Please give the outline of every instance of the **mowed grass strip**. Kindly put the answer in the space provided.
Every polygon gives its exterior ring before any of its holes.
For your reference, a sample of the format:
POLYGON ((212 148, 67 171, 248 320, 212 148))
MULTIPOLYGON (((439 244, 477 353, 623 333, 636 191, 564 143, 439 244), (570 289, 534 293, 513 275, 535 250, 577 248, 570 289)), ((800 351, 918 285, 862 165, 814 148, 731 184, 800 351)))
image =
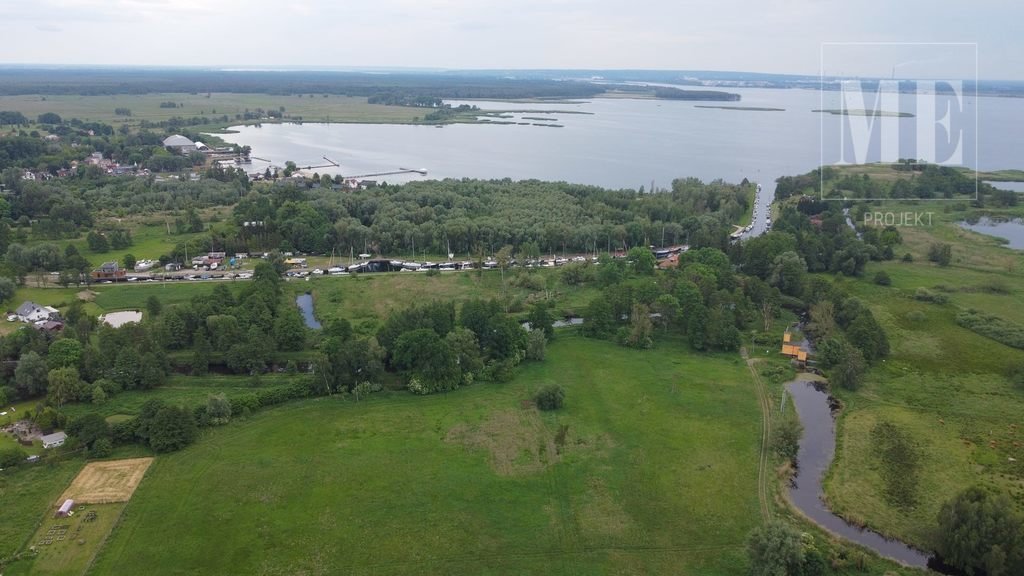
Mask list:
POLYGON ((759 413, 747 371, 738 358, 692 356, 669 343, 646 353, 563 335, 550 346, 547 362, 526 365, 509 384, 482 384, 445 395, 414 397, 401 392, 356 403, 327 397, 287 405, 211 432, 190 449, 157 458, 93 568, 93 573, 216 574, 621 573, 737 574, 746 570, 745 537, 758 521, 756 483, 759 413), (567 406, 557 413, 538 413, 524 401, 545 383, 559 383, 567 389, 567 406), (562 426, 569 426, 561 443, 555 440, 562 426))

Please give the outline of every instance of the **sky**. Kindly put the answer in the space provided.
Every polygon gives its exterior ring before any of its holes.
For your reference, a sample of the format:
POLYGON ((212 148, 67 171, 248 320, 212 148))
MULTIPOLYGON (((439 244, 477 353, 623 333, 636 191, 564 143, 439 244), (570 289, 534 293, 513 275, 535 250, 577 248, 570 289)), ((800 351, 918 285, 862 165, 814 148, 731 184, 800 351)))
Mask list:
POLYGON ((463 69, 628 69, 723 70, 817 75, 825 59, 827 73, 855 76, 889 77, 895 69, 902 78, 973 78, 992 79, 1024 80, 1024 35, 1018 33, 1024 7, 1018 0, 961 1, 937 0, 726 0, 699 2, 688 0, 213 0, 0 0, 0 64, 37 64, 280 67, 405 67, 463 69), (906 44, 936 41, 945 45, 906 44))

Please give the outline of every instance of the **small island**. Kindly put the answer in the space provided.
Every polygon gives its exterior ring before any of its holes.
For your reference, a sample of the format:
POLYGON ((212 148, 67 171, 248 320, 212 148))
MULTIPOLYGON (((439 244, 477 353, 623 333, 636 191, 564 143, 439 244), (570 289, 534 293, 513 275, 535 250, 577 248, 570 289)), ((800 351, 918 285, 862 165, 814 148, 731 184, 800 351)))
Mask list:
POLYGON ((815 109, 811 112, 822 113, 826 113, 834 115, 857 116, 882 117, 894 117, 907 118, 914 117, 914 114, 906 112, 898 112, 878 110, 854 109, 815 109))
POLYGON ((765 107, 743 106, 708 105, 695 105, 694 108, 715 109, 729 110, 750 111, 761 111, 765 112, 776 111, 783 111, 787 110, 783 108, 765 107))

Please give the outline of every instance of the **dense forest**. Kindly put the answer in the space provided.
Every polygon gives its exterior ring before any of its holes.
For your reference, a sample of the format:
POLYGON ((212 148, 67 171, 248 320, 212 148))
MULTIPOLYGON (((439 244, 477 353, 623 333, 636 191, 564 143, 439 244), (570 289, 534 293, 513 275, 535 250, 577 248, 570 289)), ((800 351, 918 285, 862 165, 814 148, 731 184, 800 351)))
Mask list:
MULTIPOLYGON (((577 99, 594 97, 610 89, 632 91, 645 88, 627 84, 600 84, 581 79, 569 80, 543 75, 510 76, 504 73, 434 73, 412 72, 385 74, 330 71, 259 71, 106 69, 102 70, 72 69, 62 70, 0 69, 0 95, 51 94, 105 95, 110 94, 143 94, 169 92, 205 93, 215 92, 281 94, 329 94, 368 97, 371 103, 436 107, 442 99, 577 99)), ((738 94, 707 90, 682 90, 675 88, 658 88, 655 95, 660 98, 695 100, 740 100, 738 94)), ((680 78, 673 81, 686 84, 693 83, 680 78)))
POLYGON ((968 173, 956 168, 936 165, 915 163, 911 160, 903 160, 890 166, 896 171, 905 173, 910 177, 897 179, 883 178, 873 178, 867 173, 857 176, 843 173, 832 167, 817 169, 803 175, 779 177, 776 182, 776 199, 781 200, 794 196, 805 195, 821 197, 824 183, 826 198, 855 200, 888 198, 897 199, 950 199, 959 198, 973 200, 976 207, 986 206, 995 207, 1016 206, 1019 195, 1010 191, 998 189, 984 182, 978 182, 968 173))
POLYGON ((466 254, 482 250, 490 254, 507 244, 531 255, 626 250, 634 246, 686 243, 725 248, 729 223, 736 221, 747 210, 752 195, 749 187, 690 179, 674 181, 672 190, 646 194, 639 192, 553 182, 456 180, 430 181, 352 191, 336 191, 323 187, 313 190, 290 187, 256 188, 234 206, 235 234, 221 239, 226 244, 255 250, 276 248, 327 254, 334 248, 362 250, 372 248, 376 253, 395 254, 416 250, 436 254, 451 252, 466 254), (240 225, 246 221, 263 221, 266 226, 251 231, 240 225))

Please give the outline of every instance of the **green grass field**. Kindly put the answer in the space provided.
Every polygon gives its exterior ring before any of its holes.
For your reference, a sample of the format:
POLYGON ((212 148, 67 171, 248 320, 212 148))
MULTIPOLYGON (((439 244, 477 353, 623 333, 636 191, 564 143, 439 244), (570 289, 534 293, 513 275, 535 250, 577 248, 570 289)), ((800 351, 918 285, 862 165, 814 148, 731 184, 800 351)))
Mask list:
POLYGON ((50 576, 77 576, 83 574, 92 562, 94 557, 120 516, 125 507, 124 503, 76 505, 75 515, 68 518, 54 518, 52 511, 56 506, 51 506, 30 542, 36 549, 36 554, 30 563, 20 562, 12 567, 11 574, 36 574, 50 576), (89 512, 96 513, 93 520, 85 520, 89 512))
POLYGON ((244 574, 347 573, 381 574, 434 573, 514 574, 529 573, 634 573, 735 574, 745 571, 744 538, 757 522, 756 479, 759 413, 745 366, 738 359, 682 355, 671 343, 649 352, 630 351, 607 343, 562 336, 550 348, 547 362, 527 365, 511 384, 481 384, 451 394, 426 397, 392 394, 359 403, 326 398, 289 404, 210 433, 191 448, 157 459, 93 568, 96 574, 135 572, 244 574), (567 389, 567 406, 560 412, 543 414, 524 403, 538 386, 557 381, 567 389), (568 426, 563 445, 555 441, 560 426, 568 426))
POLYGON ((52 515, 54 509, 53 504, 80 469, 82 465, 82 459, 73 459, 55 464, 39 464, 21 467, 17 470, 0 472, 0 500, 2 507, 0 514, 0 559, 8 559, 21 548, 24 543, 28 541, 45 515, 52 515))
POLYGON ((914 263, 892 262, 870 264, 863 280, 841 280, 848 292, 867 301, 892 342, 892 356, 871 371, 863 388, 855 393, 836 391, 847 406, 838 425, 837 457, 825 487, 833 509, 854 521, 929 549, 933 543, 935 518, 942 503, 972 484, 988 485, 1009 492, 1019 504, 1024 504, 1024 438, 1018 429, 1024 409, 1024 391, 1013 387, 1007 377, 1012 369, 1024 365, 1024 353, 972 332, 955 324, 957 311, 972 307, 1018 322, 1024 322, 1024 283, 1019 264, 1023 256, 977 234, 965 233, 954 224, 960 217, 940 211, 938 220, 932 228, 901 229, 907 250, 915 256, 914 263), (882 464, 871 439, 871 429, 880 421, 895 424, 910 440, 920 457, 915 504, 899 506, 885 500, 882 464), (946 269, 926 261, 927 245, 939 241, 954 243, 954 262, 946 269), (919 286, 948 295, 948 304, 935 304, 916 300, 913 295, 919 286), (875 286, 869 279, 882 269, 892 278, 892 287, 875 286), (1001 287, 1006 293, 987 291, 986 287, 1001 287))
POLYGON ((76 118, 85 121, 99 121, 118 127, 124 124, 135 126, 142 120, 157 122, 176 117, 188 118, 206 116, 213 120, 227 114, 229 123, 217 122, 201 129, 242 123, 234 115, 259 108, 266 110, 278 110, 283 106, 287 117, 301 117, 303 121, 320 121, 374 123, 408 123, 423 115, 423 111, 411 107, 389 106, 368 104, 366 97, 352 97, 333 95, 284 95, 215 93, 208 96, 204 94, 167 93, 163 94, 83 96, 73 95, 25 95, 0 97, 0 109, 23 112, 30 120, 45 112, 56 112, 65 119, 76 118), (114 109, 123 107, 131 109, 131 117, 117 116, 114 109), (160 108, 160 102, 171 101, 183 105, 177 108, 160 108))
POLYGON ((393 310, 405 308, 416 303, 435 301, 455 301, 456 305, 473 298, 495 298, 515 304, 522 311, 526 311, 531 303, 546 299, 554 304, 553 314, 557 316, 580 315, 590 299, 601 293, 594 286, 568 286, 560 281, 559 269, 542 269, 531 272, 548 286, 548 292, 518 286, 514 276, 526 271, 505 272, 507 296, 503 296, 500 271, 484 271, 481 275, 471 271, 442 273, 436 276, 428 276, 423 273, 394 273, 315 278, 308 282, 296 281, 287 284, 296 294, 307 292, 313 293, 316 316, 322 322, 335 318, 347 318, 355 327, 363 326, 365 331, 374 331, 380 319, 385 317, 393 310))

